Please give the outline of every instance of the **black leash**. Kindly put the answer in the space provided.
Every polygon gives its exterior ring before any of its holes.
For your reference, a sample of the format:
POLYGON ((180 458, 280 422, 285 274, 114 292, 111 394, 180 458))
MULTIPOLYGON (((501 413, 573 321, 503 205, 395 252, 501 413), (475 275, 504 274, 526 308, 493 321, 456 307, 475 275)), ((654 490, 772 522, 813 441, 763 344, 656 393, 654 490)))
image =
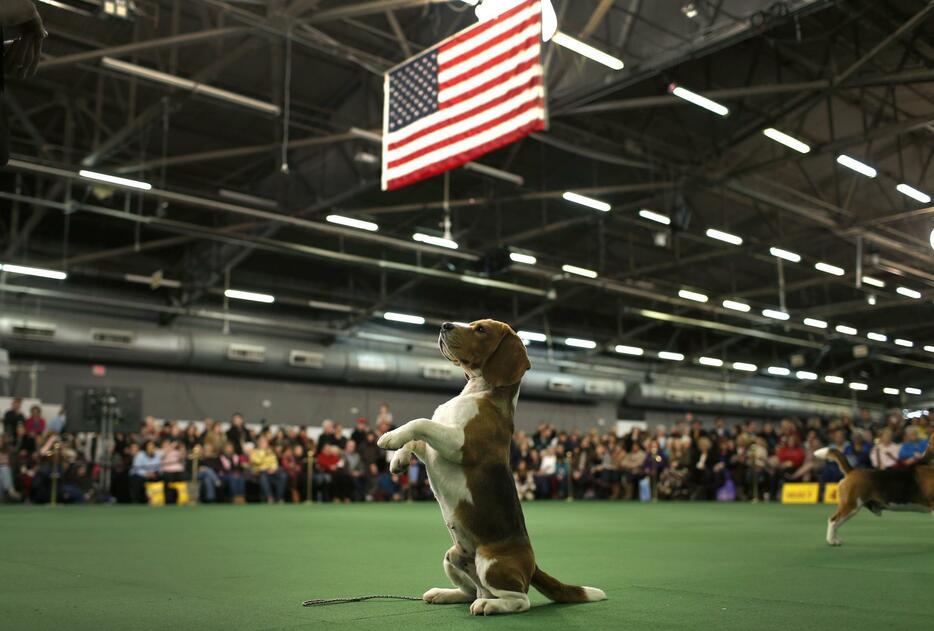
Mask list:
POLYGON ((365 596, 349 597, 341 598, 319 599, 306 600, 302 603, 302 607, 326 606, 324 605, 351 603, 377 599, 382 600, 394 600, 423 601, 422 597, 391 595, 369 595, 365 596))

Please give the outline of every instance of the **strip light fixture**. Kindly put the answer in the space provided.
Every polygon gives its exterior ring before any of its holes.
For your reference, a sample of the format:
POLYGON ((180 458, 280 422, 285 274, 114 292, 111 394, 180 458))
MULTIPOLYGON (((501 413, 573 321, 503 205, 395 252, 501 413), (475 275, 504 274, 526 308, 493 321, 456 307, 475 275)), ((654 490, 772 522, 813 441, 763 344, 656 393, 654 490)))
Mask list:
POLYGON ((934 345, 926 345, 922 348, 927 352, 934 353, 934 345))
POLYGON ((435 246, 450 249, 456 250, 460 247, 455 241, 442 237, 435 236, 422 233, 415 233, 412 237, 413 241, 424 243, 435 246))
POLYGON ((850 382, 848 385, 849 388, 855 391, 864 391, 868 390, 868 385, 864 383, 858 382, 850 382))
POLYGON ((770 366, 767 368, 767 372, 772 375, 779 376, 789 376, 791 373, 790 369, 785 367, 775 366, 770 366))
POLYGON ((763 316, 770 318, 784 321, 789 319, 790 315, 786 312, 778 310, 772 309, 765 309, 761 312, 763 316))
POLYGON ((669 92, 675 96, 724 117, 729 114, 729 109, 725 106, 710 99, 673 83, 669 87, 669 92))
POLYGON ((837 163, 870 178, 874 178, 878 175, 876 169, 845 154, 841 154, 836 159, 837 163))
POLYGON ((594 279, 598 277, 598 273, 595 271, 589 269, 567 264, 566 264, 561 268, 564 272, 589 278, 594 279))
POLYGON ((680 353, 667 351, 660 351, 657 358, 669 361, 684 361, 684 355, 680 353))
POLYGON ((899 389, 890 387, 884 387, 883 390, 884 394, 895 396, 899 395, 900 392, 899 389))
POLYGON ((624 345, 617 345, 614 350, 618 353, 627 355, 636 356, 642 356, 645 350, 639 347, 624 345))
POLYGON ((751 305, 741 302, 727 299, 727 300, 722 301, 722 305, 724 308, 745 313, 748 313, 751 309, 751 305))
POLYGON ((914 299, 920 299, 922 295, 921 292, 902 286, 896 287, 896 293, 914 299))
POLYGON ((873 286, 879 288, 884 288, 887 284, 882 280, 868 276, 863 276, 861 279, 862 283, 873 286))
POLYGON ((106 68, 173 87, 190 91, 195 94, 199 94, 251 109, 274 116, 279 116, 281 108, 277 105, 180 77, 110 57, 103 57, 100 64, 106 68))
POLYGON ((818 376, 817 374, 809 371, 800 370, 795 373, 795 376, 800 380, 805 380, 812 381, 817 380, 818 376))
POLYGON ((529 265, 533 265, 537 264, 537 259, 535 256, 528 254, 516 252, 510 252, 509 256, 511 261, 518 263, 529 265))
POLYGON ((521 330, 516 333, 521 339, 536 342, 545 343, 547 340, 547 336, 542 333, 526 331, 521 330))
POLYGON ((326 220, 330 223, 341 225, 354 228, 372 232, 376 232, 379 228, 377 224, 375 223, 345 216, 332 214, 327 216, 326 220))
POLYGON ((425 318, 420 316, 396 312, 385 312, 383 315, 384 319, 388 321, 417 325, 421 325, 425 324, 425 318))
POLYGON ((844 269, 824 262, 819 262, 814 265, 816 270, 829 274, 836 276, 842 276, 846 273, 844 269))
POLYGON ((851 335, 857 335, 858 333, 857 329, 843 324, 835 326, 835 331, 842 334, 851 335))
POLYGON ((564 343, 568 346, 577 348, 590 349, 594 349, 597 347, 597 343, 592 340, 577 338, 565 338, 564 343))
POLYGON ((612 208, 611 204, 569 191, 563 194, 563 199, 575 203, 586 206, 590 208, 604 212, 609 212, 612 208))
POLYGON ((931 196, 915 188, 903 183, 901 183, 896 186, 897 191, 923 204, 931 203, 931 196))
POLYGON ((894 340, 894 344, 902 347, 911 348, 914 346, 914 342, 906 339, 901 338, 897 338, 894 340))
POLYGON ((867 338, 874 341, 881 342, 886 342, 888 339, 886 335, 880 333, 874 332, 867 332, 867 338))
POLYGON ((271 295, 262 293, 237 290, 233 289, 227 289, 224 293, 225 297, 232 299, 271 304, 275 302, 275 297, 271 295))
POLYGON ((798 263, 800 262, 802 257, 798 254, 784 249, 775 247, 770 247, 770 254, 775 257, 783 259, 791 262, 798 263))
POLYGON ((31 276, 46 278, 56 280, 65 280, 67 277, 67 273, 61 271, 38 268, 13 264, 0 264, 0 271, 7 273, 31 276))
POLYGON ((768 128, 763 130, 763 134, 767 137, 800 153, 805 154, 811 151, 811 147, 805 143, 791 136, 773 128, 768 128))
POLYGON ((703 365, 713 367, 722 367, 724 363, 721 359, 703 356, 698 358, 698 362, 703 365))
POLYGON ((638 215, 644 219, 664 225, 671 225, 671 219, 667 216, 648 209, 640 209, 638 215))
POLYGON ((713 228, 706 229, 706 235, 710 238, 724 242, 733 245, 738 246, 743 243, 742 237, 713 228))
POLYGON ((916 395, 920 395, 922 394, 922 390, 918 388, 914 387, 905 387, 904 390, 906 394, 916 395))
POLYGON ((678 296, 683 299, 689 300, 702 303, 706 303, 708 300, 708 296, 704 294, 685 289, 681 289, 678 293, 678 296))
POLYGON ((556 44, 568 49, 614 70, 620 70, 624 68, 624 61, 581 41, 560 31, 555 33, 551 40, 556 44))
POLYGON ((147 191, 152 190, 152 185, 146 182, 111 175, 83 169, 79 171, 79 176, 88 179, 116 185, 126 187, 147 191))
POLYGON ((837 385, 841 385, 844 383, 844 379, 842 377, 834 375, 828 375, 823 378, 825 382, 837 385))
POLYGON ((828 323, 825 321, 813 318, 807 317, 809 318, 804 318, 803 323, 807 326, 815 328, 825 329, 828 327, 828 323))
POLYGON ((746 372, 756 372, 758 369, 756 365, 751 363, 743 362, 733 362, 731 367, 735 370, 746 372))

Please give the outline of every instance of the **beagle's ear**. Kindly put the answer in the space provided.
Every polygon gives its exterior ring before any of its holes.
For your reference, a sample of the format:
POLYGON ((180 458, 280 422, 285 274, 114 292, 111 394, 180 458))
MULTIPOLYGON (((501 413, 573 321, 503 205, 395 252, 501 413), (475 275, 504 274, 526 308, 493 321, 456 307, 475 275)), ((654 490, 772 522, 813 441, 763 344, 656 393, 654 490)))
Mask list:
POLYGON ((523 342, 511 328, 504 325, 504 335, 497 348, 484 364, 481 372, 485 381, 494 387, 510 385, 519 383, 526 371, 530 369, 531 365, 523 342))

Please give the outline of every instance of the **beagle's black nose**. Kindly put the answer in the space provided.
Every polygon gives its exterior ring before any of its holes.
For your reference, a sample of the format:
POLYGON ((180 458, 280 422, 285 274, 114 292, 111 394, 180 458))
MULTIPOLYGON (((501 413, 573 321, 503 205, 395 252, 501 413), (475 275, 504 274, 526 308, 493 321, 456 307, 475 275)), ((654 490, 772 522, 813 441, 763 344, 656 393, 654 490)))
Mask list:
POLYGON ((455 325, 451 322, 444 322, 441 327, 443 331, 449 331, 455 328, 455 325))

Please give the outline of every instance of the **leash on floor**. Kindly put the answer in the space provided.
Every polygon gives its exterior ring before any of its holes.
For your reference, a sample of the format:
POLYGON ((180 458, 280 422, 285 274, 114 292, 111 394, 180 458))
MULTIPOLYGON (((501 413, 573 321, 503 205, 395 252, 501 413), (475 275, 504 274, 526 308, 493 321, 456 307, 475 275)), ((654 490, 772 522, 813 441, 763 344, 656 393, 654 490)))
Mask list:
POLYGON ((371 600, 394 600, 423 601, 422 597, 391 595, 369 595, 363 596, 339 598, 317 599, 306 600, 302 604, 303 607, 310 607, 349 603, 361 602, 371 600))

